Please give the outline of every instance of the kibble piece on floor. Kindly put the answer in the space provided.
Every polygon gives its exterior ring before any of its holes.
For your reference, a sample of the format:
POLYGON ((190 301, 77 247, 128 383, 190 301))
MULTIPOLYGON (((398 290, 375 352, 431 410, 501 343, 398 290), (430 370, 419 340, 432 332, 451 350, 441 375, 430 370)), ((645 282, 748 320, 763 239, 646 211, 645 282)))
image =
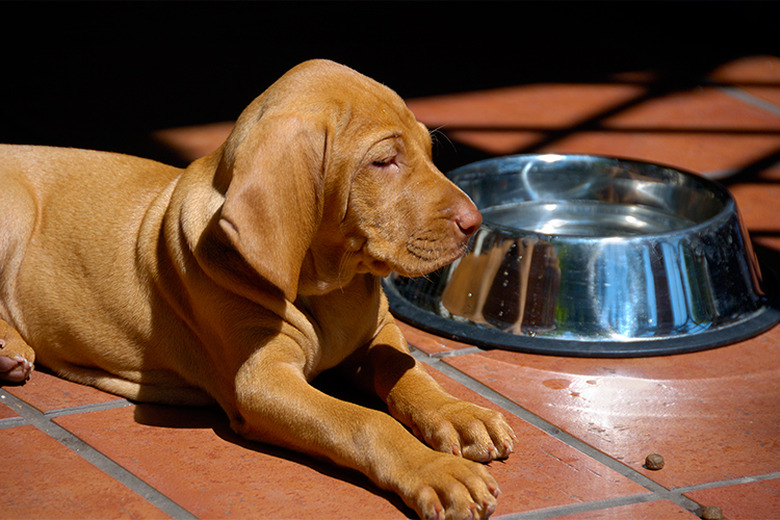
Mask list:
POLYGON ((646 457, 645 462, 645 468, 652 470, 659 470, 663 468, 665 463, 664 459, 661 455, 657 454, 651 454, 646 457))
POLYGON ((700 517, 704 520, 722 520, 723 518, 722 510, 716 506, 706 506, 701 509, 700 517))

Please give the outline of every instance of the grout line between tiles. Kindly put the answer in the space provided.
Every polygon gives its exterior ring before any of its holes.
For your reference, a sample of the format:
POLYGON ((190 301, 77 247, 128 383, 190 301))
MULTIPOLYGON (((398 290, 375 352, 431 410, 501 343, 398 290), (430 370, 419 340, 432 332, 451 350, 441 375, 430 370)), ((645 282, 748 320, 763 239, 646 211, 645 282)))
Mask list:
POLYGON ((0 419, 0 430, 14 427, 26 425, 28 423, 21 417, 13 417, 11 418, 0 419))
POLYGON ((102 410, 112 408, 109 404, 116 403, 113 408, 130 405, 128 401, 121 400, 56 410, 53 416, 42 412, 10 393, 0 389, 0 397, 4 403, 21 416, 22 422, 16 425, 30 424, 53 438, 104 472, 142 497, 168 515, 179 520, 196 520, 195 516, 159 491, 75 435, 52 421, 51 418, 68 415, 70 410, 78 409, 72 413, 102 410))
MULTIPOLYGON (((595 460, 637 484, 651 491, 658 500, 665 499, 673 502, 689 511, 695 511, 699 506, 696 502, 683 496, 676 490, 670 490, 662 486, 648 477, 598 450, 576 437, 562 430, 543 418, 533 413, 480 382, 447 364, 441 359, 429 356, 414 347, 412 354, 417 360, 426 364, 458 382, 504 409, 585 455, 595 460)), ((587 511, 591 503, 566 506, 575 508, 582 507, 576 511, 587 511)), ((637 500, 642 502, 650 500, 644 495, 638 495, 637 500)))
MULTIPOLYGON (((18 413, 25 406, 31 407, 44 416, 50 418, 79 413, 112 409, 129 406, 133 404, 125 399, 118 399, 105 402, 88 404, 51 410, 46 412, 42 412, 23 400, 8 392, 0 388, 0 402, 7 405, 13 410, 18 413), (11 396, 15 402, 8 402, 8 396, 11 396)), ((0 419, 0 429, 2 429, 30 423, 23 417, 14 417, 12 418, 0 419)))
POLYGON ((780 479, 780 472, 775 472, 767 474, 749 476, 723 481, 716 481, 675 488, 670 491, 682 494, 700 490, 732 486, 775 479, 780 479))
POLYGON ((758 97, 738 87, 726 86, 719 86, 718 88, 723 92, 739 100, 768 111, 776 115, 780 115, 780 106, 777 105, 771 102, 758 97))
POLYGON ((633 495, 615 498, 548 508, 525 512, 517 513, 512 513, 495 517, 494 520, 544 520, 557 518, 562 516, 587 512, 609 509, 622 506, 655 501, 665 499, 652 493, 638 495, 633 495))
POLYGON ((125 399, 118 399, 106 402, 81 405, 51 410, 44 413, 45 416, 51 418, 59 417, 73 414, 86 412, 106 410, 131 406, 133 404, 125 399))
POLYGON ((478 347, 468 347, 454 350, 450 350, 439 352, 434 353, 429 355, 429 357, 434 358, 442 359, 443 358, 454 357, 468 354, 485 352, 483 351, 485 350, 478 347))

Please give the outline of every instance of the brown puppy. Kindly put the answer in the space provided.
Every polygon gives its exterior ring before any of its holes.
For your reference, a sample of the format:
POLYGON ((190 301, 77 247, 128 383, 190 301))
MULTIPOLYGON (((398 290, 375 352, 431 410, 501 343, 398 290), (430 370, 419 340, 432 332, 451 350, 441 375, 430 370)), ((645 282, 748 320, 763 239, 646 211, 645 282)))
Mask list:
POLYGON ((425 274, 457 258, 482 220, 472 202, 439 172, 431 162, 431 137, 393 91, 345 67, 320 60, 303 63, 283 76, 242 113, 230 137, 217 151, 182 170, 139 158, 100 152, 24 146, 0 146, 0 377, 21 382, 29 376, 34 359, 67 378, 139 401, 191 404, 217 402, 228 414, 233 428, 243 436, 321 456, 364 473, 380 486, 398 493, 422 518, 485 518, 494 510, 499 487, 481 463, 510 455, 514 434, 501 415, 447 395, 412 357, 390 313, 378 279, 393 270, 408 276, 425 274), (316 375, 337 365, 385 400, 393 417, 324 395, 308 384, 316 375), (419 443, 404 425, 437 451, 419 443))

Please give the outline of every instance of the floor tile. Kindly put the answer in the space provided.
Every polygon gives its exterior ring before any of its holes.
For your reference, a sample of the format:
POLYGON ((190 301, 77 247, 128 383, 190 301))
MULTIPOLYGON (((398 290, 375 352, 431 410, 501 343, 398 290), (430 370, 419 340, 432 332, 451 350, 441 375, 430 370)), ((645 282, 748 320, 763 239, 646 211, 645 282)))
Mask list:
POLYGON ((445 362, 492 388, 527 409, 635 470, 640 471, 667 488, 672 488, 780 471, 777 457, 780 434, 780 403, 771 397, 780 395, 780 330, 776 328, 758 338, 732 346, 689 354, 651 358, 617 359, 585 359, 530 355, 498 350, 483 353, 444 358, 445 362), (665 457, 666 465, 660 472, 643 469, 644 457, 651 453, 658 453, 665 457))
POLYGON ((684 494, 703 506, 711 505, 721 508, 724 517, 730 520, 771 520, 780 517, 780 479, 767 480, 722 487, 694 491, 684 494))
POLYGON ((752 56, 738 59, 723 65, 712 72, 709 77, 714 80, 732 85, 759 98, 772 103, 780 107, 780 57, 766 55, 768 56, 752 56))
POLYGON ((633 520, 695 520, 699 518, 696 515, 669 501, 661 501, 645 502, 586 512, 575 514, 556 517, 556 520, 624 520, 628 519, 633 520))
POLYGON ((243 441, 230 431, 221 413, 210 410, 141 405, 135 407, 65 416, 55 421, 87 442, 200 518, 248 517, 277 518, 340 518, 350 513, 362 518, 397 519, 406 517, 402 504, 390 495, 384 496, 362 477, 285 451, 243 441))
POLYGON ((736 185, 730 186, 729 190, 736 201, 744 223, 749 230, 754 231, 769 230, 776 231, 780 230, 780 219, 773 218, 776 214, 776 203, 779 190, 767 189, 767 185, 760 183, 743 183, 736 185))
POLYGON ((123 398, 87 386, 71 382, 42 371, 35 371, 28 382, 20 386, 5 386, 5 390, 45 413, 53 410, 72 407, 118 400, 123 398))
POLYGON ((452 340, 448 340, 409 325, 397 319, 397 323, 401 329, 409 344, 431 356, 440 355, 453 352, 464 349, 474 349, 473 345, 452 340))
POLYGON ((179 157, 186 162, 190 162, 214 151, 226 140, 234 126, 234 122, 219 122, 215 123, 188 127, 179 127, 160 130, 152 134, 152 138, 160 144, 174 150, 179 157))
POLYGON ((555 153, 587 153, 620 156, 662 163, 701 173, 717 173, 742 169, 780 151, 780 116, 736 98, 716 88, 699 87, 680 91, 649 93, 639 85, 599 85, 531 85, 498 90, 410 100, 409 105, 420 120, 432 128, 440 128, 453 140, 495 155, 536 152, 555 153))
MULTIPOLYGON (((260 511, 268 517, 301 518, 338 518, 348 512, 355 518, 403 518, 410 513, 395 496, 378 490, 362 476, 282 450, 243 441, 230 432, 221 414, 203 410, 142 405, 135 408, 124 408, 59 417, 57 422, 190 511, 201 517, 212 517, 230 513, 239 517, 260 511)), ((503 488, 498 514, 646 493, 646 489, 511 415, 510 420, 520 439, 516 453, 507 462, 491 464, 491 471, 503 488)), ((450 392, 489 406, 488 402, 439 374, 433 373, 450 392)))
POLYGON ((601 118, 605 114, 632 104, 646 94, 647 88, 641 83, 624 82, 600 83, 537 83, 504 88, 407 100, 407 105, 419 119, 429 121, 432 129, 442 125, 480 129, 483 124, 491 123, 500 128, 514 129, 516 125, 527 125, 540 130, 555 129, 601 118))
POLYGON ((780 117, 776 114, 736 99, 718 88, 710 87, 697 87, 690 89, 666 93, 656 96, 651 96, 641 102, 625 108, 603 119, 604 127, 623 130, 684 132, 693 134, 706 133, 746 134, 777 133, 780 129, 780 117))
POLYGON ((556 132, 587 124, 642 97, 646 90, 642 85, 605 83, 592 85, 578 84, 533 84, 507 88, 408 100, 407 104, 419 120, 426 124, 430 129, 441 129, 451 138, 496 155, 516 153, 523 149, 536 146, 545 140, 549 132, 556 132))
POLYGON ((780 219, 777 218, 776 203, 780 189, 780 167, 774 167, 757 172, 754 176, 728 185, 728 188, 735 200, 745 224, 753 241, 765 247, 780 251, 780 219))
MULTIPOLYGON (((629 480, 607 467, 512 415, 505 414, 519 439, 514 453, 506 462, 492 465, 492 472, 503 490, 496 516, 513 512, 520 512, 572 504, 647 493, 647 489, 629 480)), ((483 398, 439 373, 431 370, 432 374, 446 390, 457 397, 471 401, 482 406, 497 408, 483 398)))
POLYGON ((565 137, 547 146, 542 150, 562 153, 583 152, 625 156, 668 164, 704 174, 743 169, 778 152, 780 148, 780 116, 746 103, 714 88, 700 88, 688 91, 671 93, 658 98, 650 99, 606 118, 602 124, 608 131, 582 132, 565 137))
POLYGON ((123 485, 113 479, 49 436, 32 426, 28 425, 0 430, 0 447, 5 455, 4 462, 0 468, 0 519, 124 519, 154 519, 169 518, 164 513, 123 485))
POLYGON ((701 174, 721 177, 724 173, 750 168, 753 164, 775 154, 780 146, 780 137, 771 135, 728 135, 724 134, 692 135, 677 135, 670 133, 623 132, 581 132, 561 139, 537 151, 548 153, 574 154, 578 153, 624 157, 642 161, 653 162, 701 174))
MULTIPOLYGON (((780 251, 780 223, 771 218, 772 213, 776 210, 777 191, 767 190, 765 186, 758 184, 743 184, 738 186, 732 186, 730 190, 735 199, 752 241, 758 245, 780 251), (750 203, 741 202, 748 199, 750 203)), ((779 271, 780 266, 776 266, 779 271)))
MULTIPOLYGON (((0 402, 0 420, 19 417, 19 416, 15 411, 4 404, 4 403, 0 402)), ((0 400, 1 398, 4 396, 0 396, 0 400)))

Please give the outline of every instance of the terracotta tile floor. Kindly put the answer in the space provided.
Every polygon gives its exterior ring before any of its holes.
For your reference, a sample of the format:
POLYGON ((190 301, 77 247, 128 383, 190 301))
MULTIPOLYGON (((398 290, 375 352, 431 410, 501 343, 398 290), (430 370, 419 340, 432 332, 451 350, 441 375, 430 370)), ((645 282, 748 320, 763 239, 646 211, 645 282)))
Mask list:
MULTIPOLYGON (((780 326, 739 344, 691 354, 642 359, 579 359, 482 350, 403 326, 416 354, 445 387, 455 394, 504 411, 520 438, 519 449, 509 461, 491 464, 504 492, 494 519, 695 519, 699 506, 718 505, 728 520, 768 520, 780 518, 780 326), (663 453, 667 465, 658 472, 643 468, 645 454, 663 453)), ((139 518, 398 519, 411 514, 398 499, 373 487, 361 476, 283 450, 247 443, 233 435, 218 410, 139 405, 38 372, 26 386, 0 388, 0 447, 6 461, 0 469, 0 518, 139 518)), ((534 84, 412 100, 408 104, 422 121, 444 134, 438 149, 454 165, 490 155, 533 152, 613 154, 664 163, 721 179, 735 195, 755 244, 780 252, 780 57, 754 56, 726 63, 695 83, 672 83, 650 71, 619 75, 586 84, 534 84)), ((160 131, 155 136, 185 158, 194 158, 215 148, 230 130, 230 122, 200 127, 160 131)))

